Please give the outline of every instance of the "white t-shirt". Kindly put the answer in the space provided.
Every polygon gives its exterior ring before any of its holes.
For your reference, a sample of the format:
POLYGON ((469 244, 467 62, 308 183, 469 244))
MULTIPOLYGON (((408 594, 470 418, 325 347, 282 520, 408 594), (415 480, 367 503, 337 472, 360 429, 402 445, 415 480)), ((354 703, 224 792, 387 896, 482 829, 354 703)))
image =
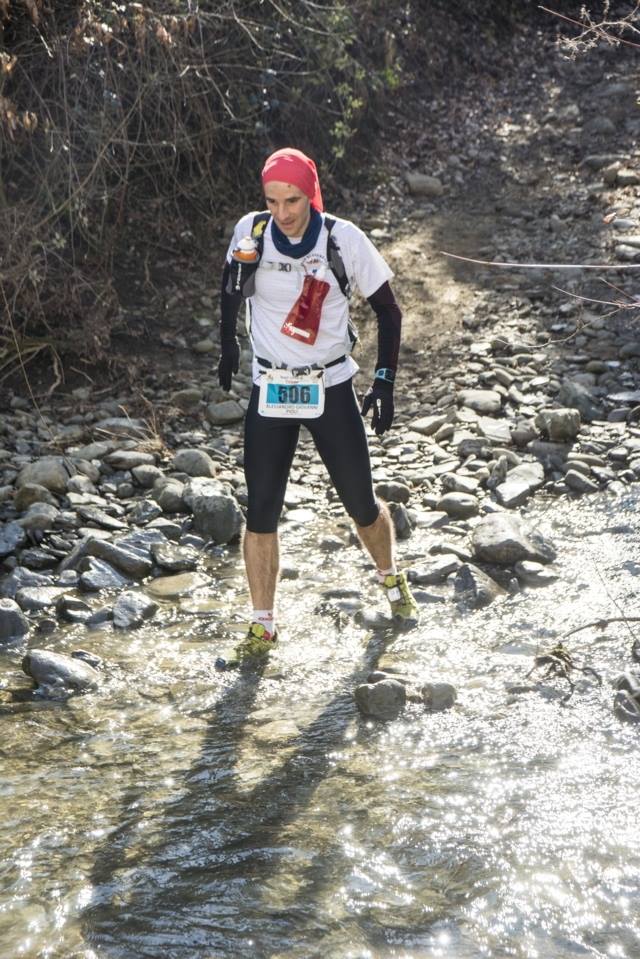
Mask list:
MULTIPOLYGON (((261 263, 256 273, 255 294, 250 298, 251 336, 254 353, 253 380, 258 384, 260 369, 254 357, 259 356, 277 365, 296 367, 313 364, 324 365, 345 354, 347 358, 344 362, 328 368, 325 374, 325 385, 334 386, 350 378, 359 368, 349 353, 351 346, 348 333, 349 305, 328 265, 323 279, 331 286, 323 303, 318 334, 314 344, 310 345, 280 332, 283 322, 301 293, 305 274, 300 260, 279 253, 272 239, 270 219, 264 233, 264 245, 261 263), (288 272, 277 267, 281 263, 293 265, 288 272)), ((393 278, 393 272, 364 232, 348 220, 336 218, 332 233, 340 252, 352 289, 357 288, 365 298, 369 297, 385 282, 393 278)), ((256 212, 251 212, 240 219, 236 225, 226 258, 231 262, 231 254, 241 238, 250 236, 256 212)), ((316 245, 309 255, 326 262, 328 232, 323 222, 316 245)))

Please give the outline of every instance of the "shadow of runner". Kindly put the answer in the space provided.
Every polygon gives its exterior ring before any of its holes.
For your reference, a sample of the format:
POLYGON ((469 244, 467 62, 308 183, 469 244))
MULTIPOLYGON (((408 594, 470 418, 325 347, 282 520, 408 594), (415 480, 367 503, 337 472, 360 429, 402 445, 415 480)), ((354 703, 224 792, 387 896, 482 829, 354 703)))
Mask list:
POLYGON ((239 674, 213 708, 213 716, 206 733, 201 754, 184 779, 186 792, 152 817, 144 806, 144 787, 130 790, 123 803, 124 822, 97 854, 90 877, 95 893, 80 917, 85 938, 101 955, 126 959, 158 959, 159 954, 175 959, 208 959, 248 955, 267 958, 289 947, 305 929, 318 938, 329 921, 314 914, 319 894, 330 877, 314 868, 315 849, 306 850, 303 871, 308 873, 303 902, 296 902, 295 912, 271 907, 264 899, 262 883, 277 871, 282 860, 293 854, 282 835, 307 807, 329 768, 331 752, 340 745, 354 709, 351 689, 376 665, 394 634, 371 634, 359 665, 342 681, 343 688, 298 736, 286 742, 286 759, 251 788, 239 788, 237 770, 241 744, 246 738, 245 724, 258 690, 261 674, 239 674))

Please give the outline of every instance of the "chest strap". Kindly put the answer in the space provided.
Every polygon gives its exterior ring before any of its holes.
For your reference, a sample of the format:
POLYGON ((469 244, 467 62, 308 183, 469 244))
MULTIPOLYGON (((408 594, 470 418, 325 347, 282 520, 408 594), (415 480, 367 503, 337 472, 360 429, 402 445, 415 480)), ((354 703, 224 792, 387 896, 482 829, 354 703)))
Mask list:
MULTIPOLYGON (((287 367, 283 365, 279 365, 261 357, 255 356, 257 364, 267 369, 275 369, 280 368, 287 369, 287 367)), ((322 365, 325 368, 329 368, 339 364, 346 360, 346 355, 343 355, 327 363, 322 365)))

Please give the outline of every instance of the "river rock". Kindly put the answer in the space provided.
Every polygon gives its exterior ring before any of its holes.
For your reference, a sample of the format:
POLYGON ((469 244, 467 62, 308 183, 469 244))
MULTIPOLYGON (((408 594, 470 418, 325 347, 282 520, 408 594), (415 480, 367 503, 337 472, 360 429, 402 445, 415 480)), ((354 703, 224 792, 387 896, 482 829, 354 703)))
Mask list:
POLYGON ((97 507, 90 505, 78 505, 78 513, 80 518, 90 526, 95 526, 112 531, 119 531, 127 529, 127 524, 97 507))
POLYGON ((0 559, 10 555, 22 546, 25 542, 27 537, 26 532, 20 524, 16 521, 12 521, 4 525, 0 525, 0 559))
POLYGON ((151 548, 151 553, 156 564, 165 571, 175 573, 192 570, 196 569, 199 559, 199 553, 194 549, 177 546, 169 543, 163 544, 154 544, 151 548))
POLYGON ((504 482, 496 486, 495 491, 497 499, 504 507, 511 508, 520 505, 538 488, 544 483, 544 468, 540 462, 532 463, 523 463, 509 471, 504 482))
POLYGON ((24 467, 19 473, 15 483, 17 490, 28 484, 37 484, 54 493, 65 494, 70 473, 66 462, 62 457, 48 456, 40 459, 24 467))
POLYGON ((57 501, 53 494, 45 487, 36 483, 26 483, 15 492, 14 505, 17 512, 23 512, 29 508, 33 503, 46 503, 54 507, 57 507, 57 501))
POLYGON ((52 528, 59 514, 58 508, 45 502, 33 502, 24 515, 18 521, 23 528, 31 533, 43 532, 52 528))
POLYGON ((577 469, 570 469, 565 473, 564 480, 567 486, 573 491, 582 494, 597 492, 600 488, 598 484, 577 469))
POLYGON ((166 600, 173 599, 188 595, 209 582, 206 577, 198 573, 184 573, 166 577, 160 577, 153 580, 146 587, 151 594, 157 598, 166 600))
POLYGON ((185 511, 185 504, 183 499, 185 488, 184 484, 175 479, 163 482, 160 486, 154 488, 153 495, 158 505, 164 514, 173 514, 185 511))
POLYGON ((376 495, 380 497, 385 501, 406 504, 409 502, 411 495, 411 488, 405 484, 398 482, 389 481, 378 483, 375 488, 376 495))
POLYGON ((581 425, 580 413, 578 409, 566 408, 541 410, 535 418, 535 426, 553 442, 570 443, 576 439, 581 425))
POLYGON ((602 414, 590 390, 583 384, 568 379, 563 382, 558 395, 558 400, 563 406, 578 410, 582 418, 586 422, 591 422, 595 419, 601 418, 602 414))
POLYGON ((436 508, 437 510, 446 512, 450 517, 458 519, 465 519, 477 515, 479 511, 479 503, 476 497, 470 494, 464 493, 451 492, 447 493, 438 500, 436 508))
POLYGON ((355 689, 354 696, 359 709, 367 716, 383 720, 391 720, 396 718, 405 707, 407 696, 405 684, 393 679, 384 679, 378 682, 362 684, 355 689))
POLYGON ((442 488, 448 492, 461 493, 473 496, 477 491, 479 487, 479 482, 477 478, 456 473, 446 473, 441 478, 442 488))
POLYGON ((557 580, 558 574, 542 564, 527 560, 517 562, 514 566, 514 571, 520 583, 529 586, 542 586, 547 585, 557 580))
POLYGON ((217 468, 215 461, 204 451, 197 449, 185 448, 177 451, 174 458, 173 469, 185 473, 189 476, 194 477, 215 477, 217 468))
POLYGON ((142 593, 126 591, 119 595, 113 609, 113 624, 115 628, 126 629, 137 628, 154 616, 158 609, 158 604, 142 593))
POLYGON ((444 682, 426 683, 421 687, 420 692, 422 700, 427 708, 431 711, 442 711, 450 708, 455 704, 457 697, 457 690, 452 684, 444 682))
POLYGON ((533 440, 527 444, 526 449, 541 462, 546 469, 560 471, 562 467, 571 451, 571 446, 567 444, 554 443, 542 440, 533 440))
POLYGON ((66 622, 75 623, 86 623, 92 614, 92 610, 88 604, 81 600, 67 595, 61 595, 56 603, 56 613, 58 618, 66 622))
POLYGON ((157 458, 151 453, 144 452, 137 450, 116 449, 105 456, 105 462, 109 464, 115 470, 129 471, 140 466, 154 466, 157 458))
POLYGON ((29 624, 20 607, 13 599, 5 598, 0 600, 0 643, 10 642, 16 640, 22 639, 29 631, 29 624))
POLYGON ((413 528, 413 522, 405 505, 401 503, 390 502, 389 507, 397 539, 402 540, 408 539, 411 535, 413 528))
POLYGON ((23 587, 16 592, 15 599, 22 610, 31 611, 45 609, 54 606, 61 595, 65 593, 68 587, 50 586, 35 586, 31 587, 23 587))
POLYGON ((50 575, 40 573, 27 568, 23 566, 17 566, 11 573, 0 581, 0 597, 14 599, 17 591, 21 588, 29 586, 48 586, 53 585, 53 581, 50 575))
POLYGON ((144 489, 149 489, 153 487, 156 481, 163 477, 164 474, 160 468, 154 465, 142 465, 134 467, 131 471, 132 475, 136 483, 144 489))
POLYGON ((445 553, 428 566, 409 569, 407 577, 412 584, 421 585, 432 585, 443 583, 451 573, 456 572, 462 564, 461 558, 451 553, 447 554, 445 553))
POLYGON ((517 515, 501 512, 484 516, 472 532, 472 546, 476 559, 501 566, 512 566, 520 560, 530 560, 546 564, 556 560, 556 551, 552 544, 539 533, 527 528, 517 515))
POLYGON ((411 194, 424 197, 436 198, 442 196, 444 192, 444 188, 442 182, 434 176, 418 172, 405 172, 405 180, 411 194))
POLYGON ((409 428, 413 431, 423 435, 428 436, 435 434, 448 420, 447 414, 436 414, 422 417, 409 423, 409 428))
POLYGON ((239 536, 243 520, 242 512, 236 500, 220 484, 213 480, 197 478, 188 483, 184 495, 185 503, 191 508, 194 519, 194 528, 197 533, 218 544, 226 544, 239 536))
POLYGON ((38 687, 50 692, 84 691, 94 689, 99 685, 100 677, 98 671, 82 659, 43 649, 32 649, 22 658, 22 670, 33 679, 38 687))
POLYGON ((238 422, 244 418, 244 410, 240 404, 235 400, 230 399, 221 402, 209 404, 206 409, 206 415, 209 422, 213 425, 218 425, 223 426, 238 422))
POLYGON ((496 414, 500 412, 502 404, 501 397, 499 393, 493 390, 469 389, 459 391, 458 400, 459 404, 484 415, 496 414))
POLYGON ((143 526, 162 515, 162 509, 158 503, 150 499, 145 499, 138 502, 128 514, 129 521, 134 525, 143 526))
POLYGON ((466 604, 474 608, 482 608, 488 605, 497 598, 506 595, 505 590, 489 576, 474 565, 465 563, 457 571, 454 582, 455 592, 462 596, 466 604))
POLYGON ((87 591, 97 591, 103 589, 115 589, 130 585, 130 579, 122 575, 107 562, 90 556, 83 560, 81 564, 80 583, 81 588, 87 591))
MULTIPOLYGON (((148 438, 149 432, 148 426, 141 420, 128 417, 108 417, 99 420, 95 423, 93 428, 97 433, 109 436, 113 436, 131 438, 135 439, 148 438)), ((109 441, 109 450, 114 449, 115 445, 114 441, 109 441)), ((92 457, 85 454, 84 458, 91 459, 92 457)))

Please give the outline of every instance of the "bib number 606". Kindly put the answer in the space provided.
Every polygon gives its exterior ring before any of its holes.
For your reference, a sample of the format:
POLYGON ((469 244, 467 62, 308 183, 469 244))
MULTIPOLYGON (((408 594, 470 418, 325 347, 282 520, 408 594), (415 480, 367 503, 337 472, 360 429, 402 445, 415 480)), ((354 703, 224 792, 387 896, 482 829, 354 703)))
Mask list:
POLYGON ((306 385, 280 385, 278 388, 278 401, 281 403, 290 403, 295 404, 300 403, 305 404, 309 404, 311 400, 311 396, 310 387, 306 385))

